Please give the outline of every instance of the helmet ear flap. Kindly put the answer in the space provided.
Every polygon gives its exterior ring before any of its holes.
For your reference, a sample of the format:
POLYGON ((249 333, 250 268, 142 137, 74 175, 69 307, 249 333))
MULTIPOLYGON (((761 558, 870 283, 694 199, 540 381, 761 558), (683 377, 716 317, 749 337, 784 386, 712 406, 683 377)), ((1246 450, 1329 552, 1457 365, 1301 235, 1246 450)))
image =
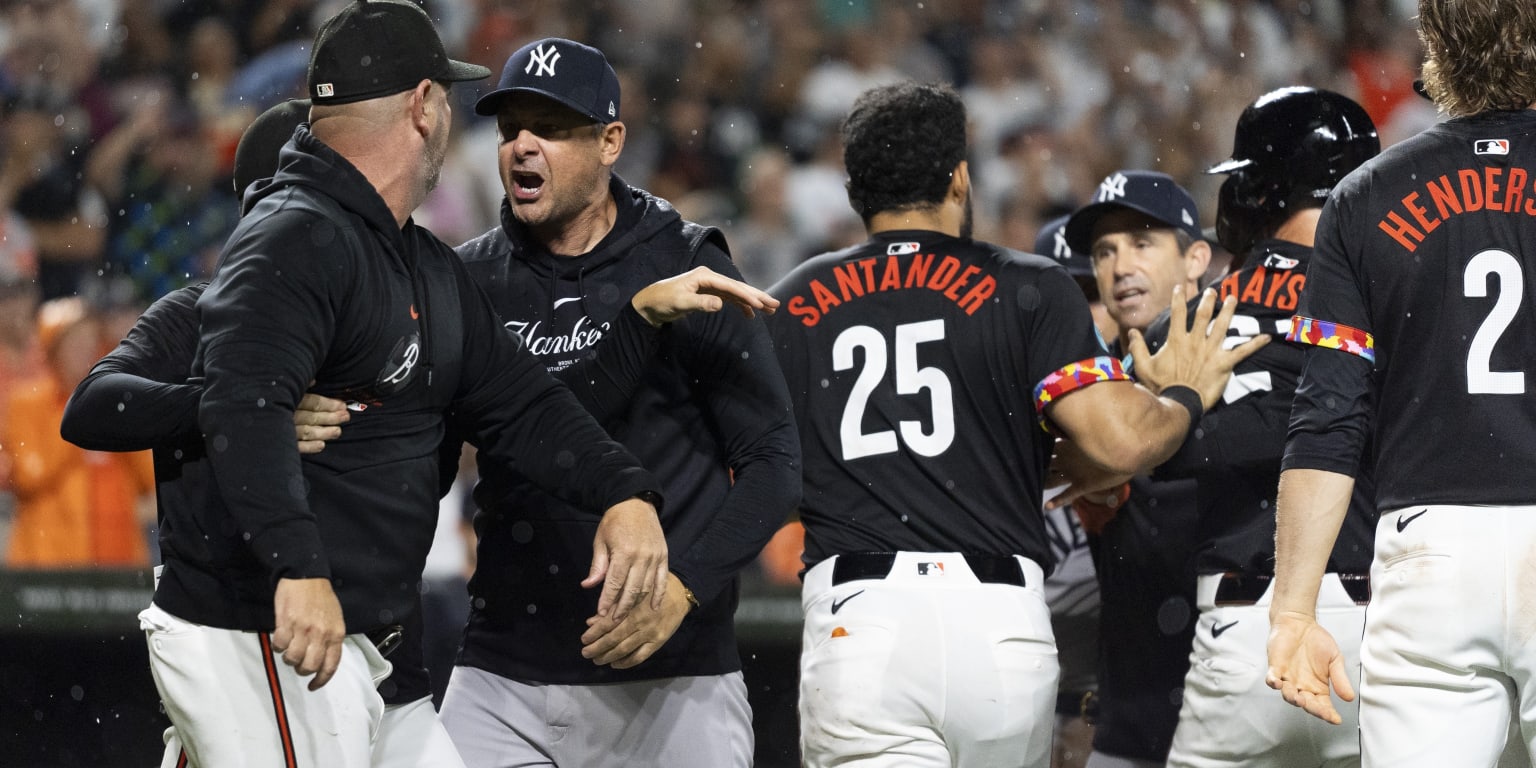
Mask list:
POLYGON ((1219 190, 1216 223, 1217 240, 1233 257, 1233 268, 1239 267, 1248 252, 1263 233, 1271 212, 1266 203, 1273 205, 1276 190, 1268 189, 1259 179, 1242 171, 1235 171, 1224 181, 1219 190))

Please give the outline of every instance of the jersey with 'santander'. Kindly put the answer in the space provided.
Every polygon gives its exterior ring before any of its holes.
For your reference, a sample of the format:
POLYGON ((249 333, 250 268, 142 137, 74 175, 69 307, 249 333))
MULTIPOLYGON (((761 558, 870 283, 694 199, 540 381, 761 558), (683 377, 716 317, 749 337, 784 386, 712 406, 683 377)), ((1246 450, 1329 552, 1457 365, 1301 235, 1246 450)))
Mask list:
POLYGON ((1356 450, 1368 429, 1373 434, 1380 510, 1427 503, 1516 504, 1536 501, 1530 482, 1531 460, 1536 454, 1536 271, 1536 111, 1525 110, 1449 120, 1389 149, 1343 181, 1324 210, 1318 229, 1317 253, 1291 338, 1323 348, 1309 352, 1292 419, 1285 467, 1325 469, 1353 475, 1349 457, 1337 455, 1340 444, 1356 450))
POLYGON ((810 566, 834 554, 869 551, 951 551, 1025 555, 1049 570, 1051 559, 1042 521, 1042 482, 1053 439, 1041 426, 1037 404, 1096 381, 1127 378, 1098 342, 1084 296, 1063 269, 1046 259, 926 230, 880 233, 865 244, 815 258, 795 270, 771 291, 783 304, 769 324, 794 403, 804 457, 804 491, 801 516, 806 528, 806 563, 810 566))

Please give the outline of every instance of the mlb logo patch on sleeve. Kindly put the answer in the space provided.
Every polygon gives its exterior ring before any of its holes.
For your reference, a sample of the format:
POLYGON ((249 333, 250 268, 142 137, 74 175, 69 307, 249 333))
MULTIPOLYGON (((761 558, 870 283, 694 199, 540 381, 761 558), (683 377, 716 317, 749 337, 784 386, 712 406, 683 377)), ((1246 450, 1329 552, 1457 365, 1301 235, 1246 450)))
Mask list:
POLYGON ((1474 150, 1476 155, 1509 155, 1510 142, 1506 139, 1482 139, 1474 141, 1474 150))

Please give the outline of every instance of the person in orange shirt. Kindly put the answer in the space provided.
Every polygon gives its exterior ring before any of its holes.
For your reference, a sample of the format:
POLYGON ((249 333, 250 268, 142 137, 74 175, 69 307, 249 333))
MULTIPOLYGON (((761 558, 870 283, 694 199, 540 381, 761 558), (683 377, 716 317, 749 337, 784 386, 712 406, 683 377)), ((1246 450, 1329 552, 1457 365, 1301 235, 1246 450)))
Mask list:
POLYGON ((16 515, 6 553, 6 565, 19 568, 118 567, 148 567, 149 553, 140 519, 153 519, 153 468, 149 452, 115 454, 83 450, 65 441, 59 433, 64 406, 72 389, 86 374, 100 354, 100 323, 81 299, 73 297, 48 301, 39 309, 38 332, 46 362, 42 376, 18 385, 11 395, 3 443, 12 463, 10 482, 16 497, 16 515))

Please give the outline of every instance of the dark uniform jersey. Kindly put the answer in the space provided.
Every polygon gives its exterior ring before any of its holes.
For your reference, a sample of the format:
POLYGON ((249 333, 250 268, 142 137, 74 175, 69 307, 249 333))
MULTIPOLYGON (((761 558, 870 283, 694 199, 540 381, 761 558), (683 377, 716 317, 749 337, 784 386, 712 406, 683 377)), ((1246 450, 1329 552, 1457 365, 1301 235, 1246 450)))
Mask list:
MULTIPOLYGON (((1196 571, 1201 574, 1232 572, 1253 575, 1272 575, 1274 566, 1275 503, 1291 407, 1306 347, 1283 342, 1305 287, 1313 249, 1295 243, 1273 239, 1257 242, 1243 269, 1224 278, 1216 287, 1220 298, 1235 297, 1239 303, 1227 334, 1236 342, 1266 333, 1274 341, 1237 365, 1220 404, 1205 414, 1175 456, 1158 470, 1158 477, 1192 477, 1198 480, 1197 506, 1199 511, 1196 571)), ((1371 510, 1369 477, 1357 485, 1355 498, 1328 565, 1330 572, 1366 573, 1370 568, 1375 517, 1371 510)), ((1166 337, 1167 325, 1164 319, 1148 330, 1154 342, 1166 337)))
POLYGON ((1530 370, 1536 362, 1536 111, 1522 110, 1449 120, 1389 149, 1343 180, 1324 209, 1306 295, 1291 336, 1312 346, 1295 404, 1286 468, 1315 468, 1352 475, 1367 434, 1373 437, 1378 509, 1387 510, 1422 504, 1530 504, 1536 497, 1530 481, 1532 456, 1536 453, 1536 398, 1531 397, 1530 370))
POLYGON ((946 551, 1025 555, 1050 570, 1051 562, 1042 519, 1042 481, 1053 442, 1039 420, 1038 405, 1083 385, 1127 377, 1098 341, 1085 299, 1065 271, 1047 259, 924 230, 880 233, 864 244, 808 260, 771 290, 784 303, 769 325, 794 404, 805 459, 802 517, 806 530, 805 563, 810 566, 834 554, 873 551, 946 551))

